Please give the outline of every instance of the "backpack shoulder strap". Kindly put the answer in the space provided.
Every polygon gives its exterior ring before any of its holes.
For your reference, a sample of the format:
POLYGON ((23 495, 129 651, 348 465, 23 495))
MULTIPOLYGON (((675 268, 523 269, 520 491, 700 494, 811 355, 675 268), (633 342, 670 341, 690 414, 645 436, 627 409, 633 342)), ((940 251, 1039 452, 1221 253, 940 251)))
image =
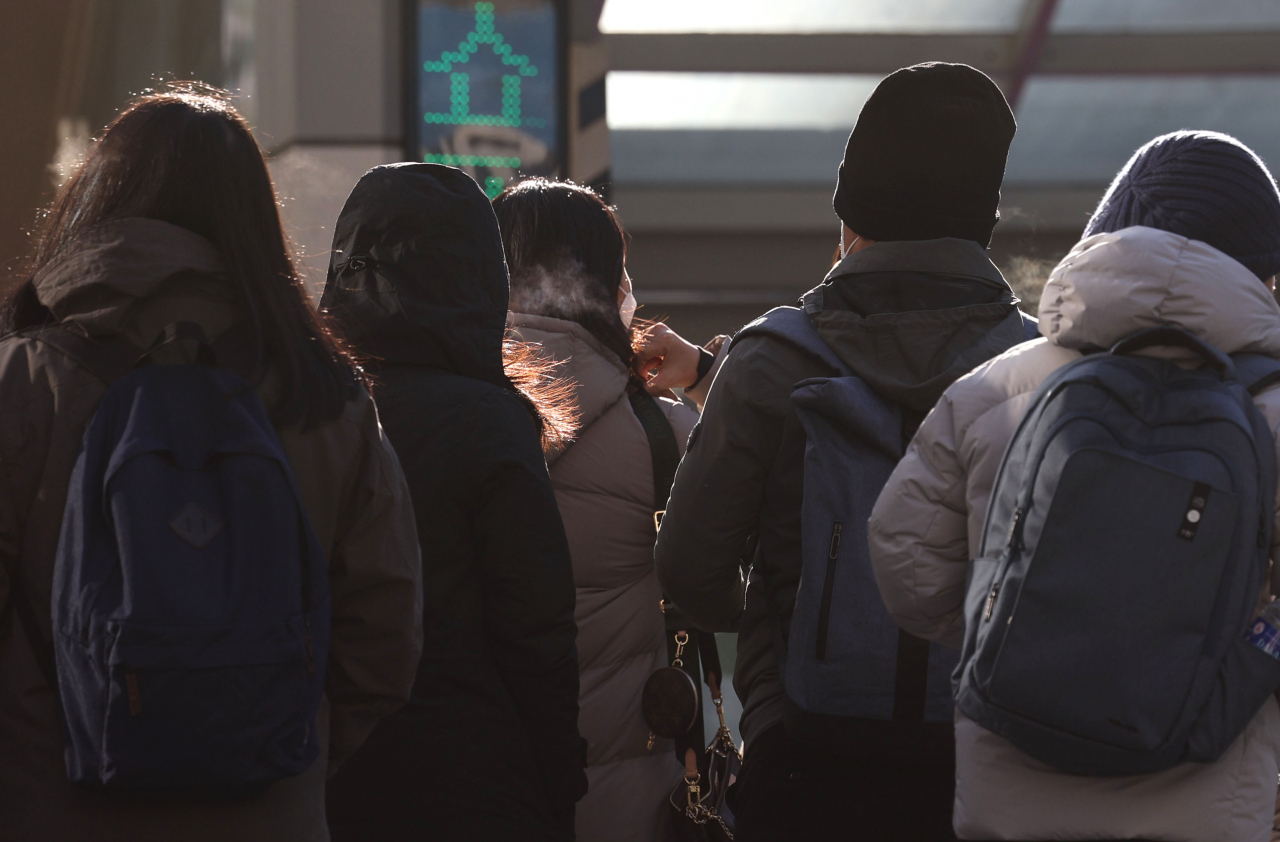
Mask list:
POLYGON ((1261 354, 1237 354, 1231 356, 1236 368, 1237 380, 1250 394, 1255 396, 1280 382, 1280 361, 1261 354))
POLYGON ((679 446, 674 431, 657 400, 642 388, 637 387, 628 396, 634 412, 643 427, 650 446, 654 480, 654 510, 656 519, 665 508, 680 460, 679 446))
POLYGON ((199 346, 195 350, 181 349, 193 359, 223 368, 251 382, 257 369, 254 350, 254 335, 248 322, 238 323, 225 331, 213 342, 208 342, 199 326, 190 322, 177 322, 166 326, 150 349, 140 349, 120 337, 90 338, 74 326, 60 324, 32 329, 19 334, 50 346, 109 385, 150 357, 153 352, 165 345, 188 345, 199 346))
POLYGON ((746 325, 738 331, 730 348, 730 353, 740 339, 746 336, 761 335, 773 337, 805 352, 845 376, 852 374, 850 370, 824 341, 813 326, 809 316, 804 310, 795 307, 783 306, 772 310, 746 325))
POLYGON ((121 377, 133 367, 142 355, 142 351, 121 338, 92 339, 73 326, 60 324, 26 332, 24 336, 50 346, 109 385, 121 377))
POLYGON ((1019 314, 1021 318, 1023 327, 1023 341, 1030 341, 1039 338, 1040 335, 1038 323, 1038 319, 1028 314, 1023 311, 1019 310, 1019 314))

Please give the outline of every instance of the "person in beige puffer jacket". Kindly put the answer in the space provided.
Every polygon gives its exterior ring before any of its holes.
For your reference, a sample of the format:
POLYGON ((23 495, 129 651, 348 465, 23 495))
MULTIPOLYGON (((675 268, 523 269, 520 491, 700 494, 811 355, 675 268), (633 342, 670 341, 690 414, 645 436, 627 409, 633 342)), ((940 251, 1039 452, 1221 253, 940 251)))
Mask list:
MULTIPOLYGON (((1082 349, 1107 348, 1135 330, 1163 324, 1178 325, 1227 353, 1258 353, 1280 358, 1280 311, 1272 292, 1274 268, 1247 255, 1238 260, 1204 242, 1140 225, 1086 237, 1056 266, 1045 288, 1040 311, 1041 338, 1013 348, 955 382, 923 424, 878 501, 870 522, 869 542, 877 580, 888 609, 903 629, 957 647, 964 629, 963 603, 968 560, 976 557, 994 479, 1005 448, 1038 387, 1055 370, 1081 357, 1082 349)), ((1131 839, 1258 842, 1270 839, 1280 757, 1280 706, 1270 699, 1217 763, 1180 765, 1161 773, 1119 778, 1095 778, 1058 773, 957 713, 957 781, 954 822, 961 839, 1131 839)), ((1254 399, 1280 442, 1280 390, 1269 388, 1254 399)), ((1259 160, 1253 177, 1265 185, 1260 192, 1276 196, 1274 183, 1259 160)), ((1182 351, 1155 347, 1144 352, 1194 364, 1182 351)), ((1275 224, 1280 226, 1280 196, 1259 211, 1274 207, 1275 224)), ((1117 188, 1130 188, 1119 179, 1107 198, 1117 202, 1117 188)), ((1280 542, 1280 503, 1272 540, 1280 542)), ((1280 236, 1271 246, 1280 255, 1280 236)))
MULTIPOLYGON (((640 707, 641 690, 651 673, 668 664, 660 590, 653 562, 655 494, 654 468, 649 440, 629 397, 639 385, 635 371, 659 368, 648 386, 688 386, 684 394, 700 406, 715 374, 716 355, 694 348, 664 326, 656 326, 643 359, 663 358, 640 364, 630 348, 644 335, 630 323, 630 280, 625 273, 623 232, 612 210, 586 188, 534 179, 511 188, 494 200, 512 274, 510 338, 540 345, 540 355, 559 363, 554 374, 568 383, 580 417, 577 439, 565 450, 548 454, 548 466, 570 547, 577 598, 575 613, 580 674, 580 731, 588 742, 588 793, 578 805, 576 825, 579 842, 651 842, 658 837, 661 809, 683 773, 668 740, 651 741, 640 707), (697 380, 672 380, 678 357, 695 362, 682 368, 697 380)), ((682 454, 698 413, 666 392, 651 388, 682 454)))

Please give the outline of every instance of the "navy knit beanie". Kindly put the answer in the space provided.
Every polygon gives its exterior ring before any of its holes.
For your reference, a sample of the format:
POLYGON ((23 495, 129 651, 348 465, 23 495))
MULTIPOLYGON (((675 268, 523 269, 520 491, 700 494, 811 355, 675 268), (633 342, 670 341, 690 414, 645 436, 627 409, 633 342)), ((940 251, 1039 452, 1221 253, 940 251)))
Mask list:
POLYGON ((1085 237, 1133 226, 1152 227, 1206 243, 1237 260, 1264 281, 1280 271, 1280 197, 1275 180, 1259 157, 1243 143, 1228 135, 1204 131, 1180 131, 1155 138, 1138 150, 1116 177, 1084 231, 1085 237))

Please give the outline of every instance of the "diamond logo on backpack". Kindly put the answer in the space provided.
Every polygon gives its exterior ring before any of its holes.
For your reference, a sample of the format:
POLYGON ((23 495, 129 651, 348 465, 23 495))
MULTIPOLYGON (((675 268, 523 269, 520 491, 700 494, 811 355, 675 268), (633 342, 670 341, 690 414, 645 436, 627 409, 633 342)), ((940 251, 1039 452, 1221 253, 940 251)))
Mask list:
POLYGON ((169 523, 174 532, 185 541, 197 549, 204 549, 223 529, 223 523, 213 515, 193 502, 188 505, 169 523))

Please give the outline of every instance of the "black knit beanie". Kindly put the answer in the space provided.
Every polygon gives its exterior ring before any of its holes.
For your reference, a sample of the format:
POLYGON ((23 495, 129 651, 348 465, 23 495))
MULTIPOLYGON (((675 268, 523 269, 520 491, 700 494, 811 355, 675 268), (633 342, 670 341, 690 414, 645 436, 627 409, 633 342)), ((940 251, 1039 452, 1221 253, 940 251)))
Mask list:
POLYGON ((1217 132, 1181 131, 1155 138, 1138 150, 1114 180, 1084 231, 1085 237, 1136 226, 1156 228, 1206 243, 1235 259, 1264 280, 1280 272, 1280 193, 1271 174, 1255 153, 1237 139, 1217 132))
POLYGON ((953 237, 988 245, 997 220, 1000 191, 1009 147, 1017 125, 1003 93, 987 75, 967 65, 932 62, 897 70, 881 82, 864 105, 848 142, 833 202, 835 212, 854 233, 873 241, 918 240, 953 237))

